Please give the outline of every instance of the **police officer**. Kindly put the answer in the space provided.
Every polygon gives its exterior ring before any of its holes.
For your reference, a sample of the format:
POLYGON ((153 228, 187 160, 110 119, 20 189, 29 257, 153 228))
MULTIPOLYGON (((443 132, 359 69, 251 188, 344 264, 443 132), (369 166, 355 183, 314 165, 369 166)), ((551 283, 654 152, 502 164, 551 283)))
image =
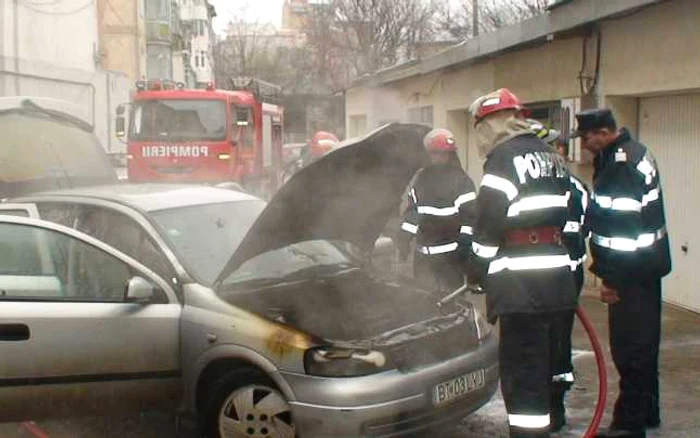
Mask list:
POLYGON ((659 407, 658 362, 661 316, 661 279, 671 271, 671 263, 662 192, 656 162, 645 146, 633 139, 626 128, 619 129, 610 109, 596 109, 582 112, 576 115, 578 126, 574 135, 581 137, 583 147, 594 154, 593 190, 586 223, 590 231, 590 247, 593 260, 591 271, 602 279, 601 300, 609 305, 609 329, 612 354, 620 379, 620 389, 610 428, 599 433, 599 437, 644 437, 646 428, 660 425, 659 407))
POLYGON ((473 251, 467 269, 469 282, 481 284, 486 293, 488 317, 491 322, 500 321, 500 347, 499 351, 501 386, 507 410, 511 437, 548 437, 550 430, 550 362, 556 354, 552 349, 552 333, 578 304, 569 253, 563 242, 563 230, 569 218, 570 177, 566 162, 545 143, 535 135, 523 115, 525 109, 519 99, 507 89, 500 89, 477 99, 470 107, 480 155, 485 159, 484 174, 477 200, 477 216, 472 247, 473 251))
POLYGON ((428 133, 424 139, 424 145, 430 156, 432 164, 421 169, 414 177, 408 191, 408 206, 404 215, 398 244, 400 257, 403 261, 408 257, 410 241, 415 238, 416 242, 416 253, 414 257, 414 277, 420 280, 427 288, 437 283, 438 288, 444 292, 451 291, 465 284, 463 266, 470 249, 476 196, 474 183, 461 167, 459 159, 456 154, 457 146, 453 134, 445 129, 435 129, 428 133))
MULTIPOLYGON (((550 389, 551 432, 560 431, 566 423, 564 399, 566 394, 574 382, 574 372, 571 354, 572 347, 571 339, 575 315, 575 311, 567 311, 565 317, 559 319, 562 325, 553 332, 552 341, 552 350, 558 353, 553 357, 552 370, 552 381, 550 389)), ((585 214, 589 200, 589 190, 584 182, 572 174, 570 178, 571 183, 570 216, 563 230, 563 239, 569 250, 574 271, 577 294, 580 296, 584 280, 583 266, 586 259, 586 245, 585 214)), ((562 158, 567 159, 568 155, 568 141, 562 138, 559 131, 547 127, 535 120, 529 119, 529 124, 538 137, 549 144, 562 158)))

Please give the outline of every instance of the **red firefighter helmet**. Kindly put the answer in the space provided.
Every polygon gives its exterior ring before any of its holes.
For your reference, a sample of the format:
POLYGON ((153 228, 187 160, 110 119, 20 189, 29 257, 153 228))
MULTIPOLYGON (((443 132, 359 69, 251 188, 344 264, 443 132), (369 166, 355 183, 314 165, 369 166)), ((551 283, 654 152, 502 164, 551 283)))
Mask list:
POLYGON ((479 98, 472 104, 470 110, 477 123, 486 117, 497 112, 508 110, 522 111, 527 116, 529 113, 518 97, 506 88, 502 88, 479 98))
POLYGON ((337 148, 340 142, 336 136, 328 132, 322 131, 317 131, 312 137, 310 143, 310 149, 311 155, 315 158, 320 157, 334 149, 337 148))
POLYGON ((427 151, 438 151, 453 152, 457 150, 456 142, 452 133, 446 129, 432 129, 424 138, 424 145, 427 151))

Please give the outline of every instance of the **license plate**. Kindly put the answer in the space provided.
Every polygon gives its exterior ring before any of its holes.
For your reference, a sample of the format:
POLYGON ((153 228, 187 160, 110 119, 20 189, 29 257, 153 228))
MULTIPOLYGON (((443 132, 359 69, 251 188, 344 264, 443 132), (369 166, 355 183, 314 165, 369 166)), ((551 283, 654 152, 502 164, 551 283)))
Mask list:
POLYGON ((440 406, 458 399, 475 390, 484 387, 485 383, 485 371, 483 369, 466 374, 436 385, 433 392, 433 402, 435 406, 440 406))

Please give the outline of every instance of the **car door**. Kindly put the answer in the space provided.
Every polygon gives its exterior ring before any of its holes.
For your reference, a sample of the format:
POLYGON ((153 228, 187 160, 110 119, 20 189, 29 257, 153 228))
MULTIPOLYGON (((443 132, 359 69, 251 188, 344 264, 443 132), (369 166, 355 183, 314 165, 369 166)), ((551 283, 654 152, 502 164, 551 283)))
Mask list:
POLYGON ((172 288, 152 271, 128 256, 91 237, 61 225, 35 219, 5 215, 0 211, 0 348, 0 421, 35 420, 48 417, 97 415, 159 407, 174 407, 180 400, 179 325, 181 306, 172 288))

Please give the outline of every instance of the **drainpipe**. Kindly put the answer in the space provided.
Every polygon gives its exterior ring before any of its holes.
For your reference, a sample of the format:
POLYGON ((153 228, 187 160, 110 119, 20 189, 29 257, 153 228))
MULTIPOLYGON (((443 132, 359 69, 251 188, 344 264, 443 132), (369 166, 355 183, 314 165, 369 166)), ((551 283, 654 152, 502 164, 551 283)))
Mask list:
POLYGON ((14 47, 14 72, 16 73, 15 82, 15 92, 17 96, 21 95, 20 79, 21 75, 20 73, 19 52, 19 0, 14 0, 13 5, 13 15, 14 39, 13 43, 14 47))
POLYGON ((598 108, 601 104, 601 83, 600 66, 601 62, 602 40, 602 32, 600 27, 600 23, 596 22, 594 26, 593 32, 596 37, 596 55, 594 75, 594 84, 592 92, 593 101, 598 108))

